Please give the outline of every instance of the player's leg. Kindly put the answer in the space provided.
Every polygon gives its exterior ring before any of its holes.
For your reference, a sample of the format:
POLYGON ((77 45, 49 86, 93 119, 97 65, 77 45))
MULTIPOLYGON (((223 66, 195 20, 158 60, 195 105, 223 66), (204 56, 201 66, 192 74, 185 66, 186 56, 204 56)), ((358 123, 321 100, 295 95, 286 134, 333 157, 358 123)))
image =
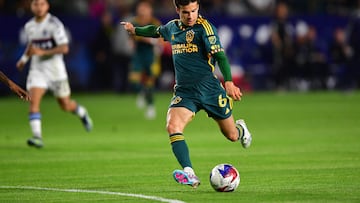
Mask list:
POLYGON ((131 91, 136 92, 134 93, 138 93, 142 90, 142 86, 141 82, 142 78, 142 73, 141 71, 131 70, 131 72, 129 74, 129 79, 131 91))
POLYGON ((137 107, 140 109, 144 108, 146 104, 144 92, 142 91, 143 89, 143 87, 141 83, 142 79, 142 74, 141 70, 134 69, 134 66, 133 68, 129 74, 129 79, 130 87, 131 91, 137 94, 136 103, 137 107))
POLYGON ((145 80, 144 88, 143 92, 144 91, 145 100, 147 108, 145 113, 145 117, 148 119, 154 119, 156 116, 156 111, 154 103, 154 89, 155 77, 151 75, 148 75, 145 80))
POLYGON ((43 147, 42 136, 41 117, 40 108, 41 100, 43 96, 46 92, 46 89, 42 88, 34 87, 29 90, 29 91, 31 98, 29 109, 29 122, 32 134, 33 134, 32 138, 29 138, 27 142, 29 146, 34 146, 38 148, 39 148, 43 147))
POLYGON ((70 112, 71 112, 76 115, 80 118, 86 130, 89 132, 92 130, 93 126, 92 120, 89 115, 86 109, 86 108, 79 104, 74 100, 71 99, 70 96, 65 96, 67 97, 58 97, 57 99, 58 103, 63 111, 70 112))
POLYGON ((186 108, 182 107, 174 107, 169 109, 167 113, 167 121, 166 128, 169 135, 171 146, 172 144, 172 149, 179 163, 183 168, 188 167, 192 167, 191 161, 190 161, 188 148, 184 138, 183 131, 185 127, 191 120, 194 115, 195 114, 186 108))
POLYGON ((74 100, 72 100, 70 96, 71 92, 70 88, 69 83, 66 79, 61 81, 57 81, 53 83, 51 87, 50 87, 53 92, 55 97, 56 97, 58 103, 63 111, 67 112, 71 112, 78 116, 81 120, 85 128, 88 132, 92 130, 93 126, 92 120, 89 115, 85 107, 81 105, 74 100))
POLYGON ((156 116, 156 111, 154 103, 154 88, 155 78, 151 76, 146 80, 144 88, 144 91, 145 101, 147 105, 146 114, 145 112, 145 117, 148 119, 154 119, 156 116))
POLYGON ((201 104, 210 117, 214 118, 214 119, 218 124, 223 135, 228 139, 234 142, 238 140, 242 143, 243 147, 246 148, 250 146, 251 142, 251 135, 248 130, 244 121, 243 120, 239 120, 235 122, 232 114, 233 102, 232 98, 227 95, 225 90, 215 77, 201 84, 203 85, 198 87, 203 94, 201 97, 201 104))
POLYGON ((147 105, 147 108, 145 113, 145 117, 148 119, 154 119, 156 116, 156 111, 154 103, 154 96, 155 84, 157 76, 160 74, 160 69, 161 69, 160 65, 160 61, 155 56, 151 55, 149 55, 143 62, 145 68, 144 71, 146 77, 145 78, 143 87, 144 91, 145 100, 147 105))
POLYGON ((174 107, 169 109, 167 115, 167 126, 166 126, 169 136, 172 147, 172 150, 180 165, 182 166, 183 170, 175 170, 173 174, 174 178, 178 183, 183 184, 190 185, 195 188, 200 184, 200 182, 192 168, 192 164, 190 160, 189 150, 184 137, 183 132, 186 125, 192 120, 195 113, 184 107, 174 107))
POLYGON ((233 142, 237 141, 239 140, 243 130, 241 128, 237 128, 235 124, 235 122, 233 117, 231 114, 231 116, 225 119, 215 119, 215 120, 218 124, 223 135, 228 139, 233 142))
POLYGON ((219 126, 221 131, 225 137, 234 142, 239 140, 244 148, 248 148, 251 144, 252 138, 250 133, 244 121, 242 120, 237 120, 235 124, 234 119, 232 115, 231 116, 225 119, 215 119, 219 126))

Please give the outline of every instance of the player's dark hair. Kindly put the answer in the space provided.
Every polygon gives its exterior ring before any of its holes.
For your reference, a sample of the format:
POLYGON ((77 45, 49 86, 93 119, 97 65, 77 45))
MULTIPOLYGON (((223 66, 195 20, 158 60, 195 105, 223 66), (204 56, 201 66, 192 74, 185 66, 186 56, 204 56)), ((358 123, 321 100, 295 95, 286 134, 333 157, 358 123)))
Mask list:
POLYGON ((138 0, 135 4, 135 6, 137 6, 142 3, 145 3, 151 6, 152 6, 152 4, 150 0, 138 0))
POLYGON ((152 2, 151 4, 150 0, 138 0, 134 5, 132 9, 133 12, 135 12, 137 7, 141 4, 144 4, 142 3, 147 4, 152 8, 153 7, 152 2))
POLYGON ((200 4, 200 0, 173 0, 173 2, 177 9, 178 8, 181 6, 185 6, 191 3, 196 2, 199 4, 200 4))
MULTIPOLYGON (((37 0, 31 0, 30 2, 32 3, 36 1, 37 0)), ((50 0, 46 0, 47 3, 50 4, 50 0)))

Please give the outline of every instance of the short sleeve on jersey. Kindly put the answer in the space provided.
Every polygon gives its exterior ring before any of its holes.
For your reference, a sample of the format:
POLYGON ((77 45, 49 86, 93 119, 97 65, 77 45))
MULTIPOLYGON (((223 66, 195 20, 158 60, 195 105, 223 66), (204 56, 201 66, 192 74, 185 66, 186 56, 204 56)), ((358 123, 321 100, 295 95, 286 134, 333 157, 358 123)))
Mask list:
POLYGON ((164 38, 165 41, 171 41, 171 34, 169 30, 171 26, 175 26, 175 24, 176 20, 171 20, 173 21, 169 21, 166 25, 162 25, 157 28, 157 33, 163 38, 164 38))
POLYGON ((57 45, 68 44, 69 42, 64 26, 57 18, 53 17, 53 20, 52 18, 54 28, 53 33, 53 37, 57 45))
POLYGON ((204 31, 203 35, 203 39, 205 43, 205 47, 207 52, 211 54, 214 54, 218 52, 224 51, 219 39, 216 28, 210 23, 205 19, 201 18, 200 20, 199 18, 199 25, 200 23, 203 27, 204 31))

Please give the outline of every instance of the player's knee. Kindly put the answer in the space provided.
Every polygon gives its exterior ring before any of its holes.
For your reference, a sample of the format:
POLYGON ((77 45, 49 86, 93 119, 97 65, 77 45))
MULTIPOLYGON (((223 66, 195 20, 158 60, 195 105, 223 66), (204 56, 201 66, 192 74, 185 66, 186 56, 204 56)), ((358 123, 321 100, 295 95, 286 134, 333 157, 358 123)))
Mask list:
POLYGON ((173 131, 174 127, 175 126, 169 123, 166 124, 166 129, 169 134, 171 134, 173 131))
POLYGON ((129 78, 130 82, 135 83, 140 83, 142 78, 140 77, 142 77, 141 73, 136 72, 132 72, 129 74, 129 78))
POLYGON ((182 132, 180 128, 178 127, 179 126, 171 122, 168 122, 166 126, 166 129, 169 134, 177 133, 182 132))

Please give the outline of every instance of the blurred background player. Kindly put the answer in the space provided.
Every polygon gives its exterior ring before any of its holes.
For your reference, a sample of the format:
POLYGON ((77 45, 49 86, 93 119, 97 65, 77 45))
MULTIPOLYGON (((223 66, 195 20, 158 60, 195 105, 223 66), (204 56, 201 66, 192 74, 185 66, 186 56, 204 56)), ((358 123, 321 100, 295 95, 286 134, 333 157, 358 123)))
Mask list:
POLYGON ((294 56, 293 43, 290 24, 289 21, 289 10, 288 5, 284 2, 280 1, 276 6, 274 13, 274 18, 271 27, 272 31, 271 35, 271 39, 273 46, 273 61, 272 74, 273 80, 275 84, 275 88, 280 91, 286 90, 288 87, 288 81, 291 70, 290 69, 292 66, 294 56))
POLYGON ((175 170, 173 174, 174 180, 181 184, 189 185, 195 188, 201 183, 196 175, 191 162, 188 148, 183 133, 185 128, 191 121, 197 112, 201 110, 205 110, 209 116, 215 120, 224 136, 229 140, 233 142, 239 141, 245 149, 251 145, 252 138, 244 121, 239 119, 235 122, 232 113, 233 100, 240 100, 242 95, 241 91, 233 82, 228 59, 220 42, 216 29, 210 22, 199 15, 199 0, 174 0, 174 4, 180 19, 170 21, 166 25, 158 26, 151 25, 140 27, 135 27, 129 22, 121 22, 126 30, 131 34, 152 37, 162 37, 172 45, 173 60, 175 69, 176 83, 172 100, 167 113, 167 130, 174 154, 183 170, 175 170), (214 75, 215 63, 217 62, 224 78, 224 88, 221 83, 214 75))
POLYGON ((69 84, 68 78, 63 58, 63 54, 67 54, 69 50, 69 41, 62 23, 59 19, 47 12, 50 6, 47 0, 31 0, 31 9, 35 17, 31 19, 25 24, 25 31, 28 41, 28 45, 22 57, 17 63, 17 68, 21 71, 30 57, 32 58, 26 85, 31 97, 29 112, 29 119, 30 125, 33 135, 27 142, 29 146, 34 146, 39 148, 43 146, 41 127, 41 119, 40 106, 41 100, 48 88, 53 92, 62 110, 68 112, 72 112, 80 118, 87 131, 92 130, 92 122, 85 108, 69 97, 71 92, 69 84))
POLYGON ((12 91, 20 97, 18 98, 24 99, 22 100, 29 101, 30 99, 30 95, 24 90, 19 86, 11 80, 1 71, 0 72, 0 81, 7 85, 10 89, 12 91))
MULTIPOLYGON (((156 45, 159 45, 159 40, 152 38, 137 36, 134 37, 135 45, 135 51, 134 51, 131 63, 131 69, 129 75, 129 80, 132 91, 138 94, 136 103, 139 109, 146 108, 145 117, 148 119, 154 119, 156 116, 156 112, 154 104, 154 94, 153 96, 155 82, 156 78, 156 73, 154 67, 160 68, 157 60, 159 56, 156 52, 156 45)), ((137 3, 136 8, 136 16, 131 21, 135 26, 139 26, 154 25, 158 26, 161 24, 160 21, 153 16, 153 9, 150 1, 142 0, 137 3)))

